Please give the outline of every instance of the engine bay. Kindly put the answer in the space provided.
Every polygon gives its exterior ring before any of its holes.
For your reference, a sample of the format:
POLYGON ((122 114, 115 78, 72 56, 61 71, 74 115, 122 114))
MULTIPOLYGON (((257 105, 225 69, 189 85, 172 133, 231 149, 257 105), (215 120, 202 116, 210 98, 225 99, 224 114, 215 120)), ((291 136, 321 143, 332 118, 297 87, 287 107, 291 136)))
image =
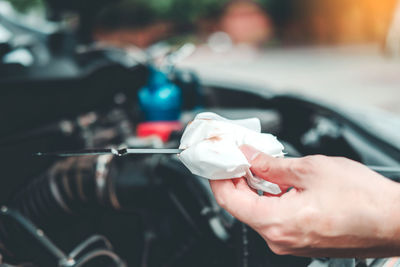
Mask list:
MULTIPOLYGON (((58 266, 62 267, 113 266, 168 267, 193 266, 235 266, 248 267, 275 266, 307 266, 312 259, 274 254, 260 236, 250 228, 233 217, 217 204, 206 179, 193 175, 179 160, 176 155, 132 155, 121 157, 114 155, 102 155, 71 157, 37 156, 37 152, 48 152, 103 148, 178 148, 184 128, 200 112, 211 111, 229 119, 260 118, 262 132, 274 134, 284 146, 287 157, 298 157, 315 154, 347 157, 372 167, 388 178, 400 181, 400 146, 367 125, 362 116, 351 117, 339 107, 300 96, 277 94, 267 88, 253 88, 249 80, 239 84, 233 84, 229 77, 223 77, 224 82, 212 83, 203 80, 190 70, 168 66, 169 78, 182 92, 182 112, 173 129, 159 135, 143 134, 143 115, 138 97, 139 90, 148 82, 151 68, 149 62, 140 61, 122 49, 100 46, 92 40, 89 32, 90 22, 73 32, 61 27, 49 32, 0 16, 0 26, 10 31, 10 40, 0 43, 0 158, 1 165, 0 192, 0 266, 58 266), (31 56, 31 63, 2 61, 5 55, 21 51, 31 56)), ((51 6, 61 8, 88 5, 82 9, 91 17, 99 1, 48 1, 51 6)), ((176 54, 169 58, 179 58, 176 54)), ((151 52, 145 51, 150 58, 151 52)))
MULTIPOLYGON (((0 252, 5 262, 21 266, 292 266, 306 266, 311 259, 274 255, 262 239, 252 230, 235 219, 216 204, 207 180, 190 173, 175 156, 157 155, 119 157, 108 155, 63 158, 53 157, 34 157, 33 152, 107 147, 156 148, 178 148, 183 128, 172 132, 166 142, 155 136, 139 137, 136 132, 141 119, 136 107, 135 90, 133 84, 129 91, 109 91, 87 103, 85 93, 65 91, 65 96, 33 93, 30 99, 28 89, 21 85, 21 90, 2 97, 3 103, 18 103, 9 106, 8 113, 3 113, 3 126, 1 143, 3 173, 1 181, 1 241, 0 252), (24 119, 16 112, 21 104, 38 106, 24 119), (39 105, 42 97, 44 105, 39 105)), ((360 130, 357 125, 330 110, 300 99, 286 96, 266 97, 252 92, 222 87, 202 86, 201 110, 192 95, 200 85, 192 80, 186 81, 176 75, 176 82, 183 89, 185 106, 181 118, 181 125, 187 125, 199 111, 211 111, 233 119, 256 117, 261 120, 262 132, 275 134, 284 145, 287 155, 295 157, 312 154, 321 154, 348 157, 366 164, 388 166, 398 160, 399 152, 390 154, 386 146, 380 146, 379 140, 360 130)), ((145 77, 144 70, 136 70, 138 77, 145 77)))

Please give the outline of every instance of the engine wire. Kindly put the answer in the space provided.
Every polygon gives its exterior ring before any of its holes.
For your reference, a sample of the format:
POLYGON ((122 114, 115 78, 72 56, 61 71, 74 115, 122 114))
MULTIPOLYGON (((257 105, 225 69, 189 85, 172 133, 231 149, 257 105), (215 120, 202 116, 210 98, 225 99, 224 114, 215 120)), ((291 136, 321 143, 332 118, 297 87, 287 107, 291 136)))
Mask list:
POLYGON ((77 267, 81 267, 83 266, 90 261, 100 257, 106 257, 110 259, 119 267, 127 267, 127 265, 120 259, 118 255, 111 251, 104 249, 98 249, 90 252, 81 257, 79 260, 77 260, 75 265, 72 266, 77 267))
POLYGON ((100 235, 96 235, 92 236, 87 239, 80 244, 69 253, 69 258, 75 258, 80 254, 86 249, 92 245, 98 242, 102 241, 107 249, 112 250, 112 246, 111 244, 104 236, 100 235))

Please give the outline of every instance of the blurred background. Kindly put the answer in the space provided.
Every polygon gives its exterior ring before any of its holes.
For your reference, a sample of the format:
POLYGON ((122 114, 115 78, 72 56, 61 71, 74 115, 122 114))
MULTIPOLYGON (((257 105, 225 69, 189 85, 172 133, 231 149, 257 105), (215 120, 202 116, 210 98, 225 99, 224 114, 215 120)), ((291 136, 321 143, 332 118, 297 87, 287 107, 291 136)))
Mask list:
MULTIPOLYGON (((278 136, 289 156, 297 157, 315 154, 346 157, 374 167, 387 177, 400 182, 400 0, 0 0, 0 162, 1 166, 0 193, 0 208, 0 267, 3 261, 28 266, 83 266, 85 259, 107 255, 120 263, 120 256, 131 266, 153 267, 204 266, 307 266, 311 259, 273 255, 259 235, 237 221, 217 205, 207 181, 190 173, 175 156, 157 155, 123 157, 98 155, 94 156, 61 158, 50 156, 55 151, 107 148, 177 148, 185 127, 199 111, 211 111, 232 119, 259 117, 262 131, 278 136), (22 230, 10 210, 19 211, 39 227, 27 232, 22 230), (46 235, 54 242, 53 247, 45 239, 46 235), (51 152, 43 158, 39 152, 51 152)), ((96 261, 88 266, 110 266, 108 261, 98 265, 96 261)))
POLYGON ((179 62, 178 66, 193 68, 202 79, 218 82, 219 79, 230 79, 234 82, 252 84, 280 92, 287 92, 306 95, 332 102, 361 106, 373 107, 400 114, 400 1, 396 0, 322 0, 150 0, 86 1, 87 5, 78 12, 73 8, 75 4, 84 1, 70 1, 71 14, 57 14, 56 8, 63 0, 10 0, 3 1, 0 7, 4 11, 8 5, 33 21, 45 17, 52 20, 63 21, 70 27, 80 24, 95 29, 94 37, 97 41, 126 48, 145 48, 156 43, 166 43, 177 46, 190 42, 196 45, 197 49, 192 55, 179 62), (80 17, 88 17, 87 14, 93 14, 90 21, 80 21, 80 17), (108 2, 102 10, 97 10, 100 3, 108 2))

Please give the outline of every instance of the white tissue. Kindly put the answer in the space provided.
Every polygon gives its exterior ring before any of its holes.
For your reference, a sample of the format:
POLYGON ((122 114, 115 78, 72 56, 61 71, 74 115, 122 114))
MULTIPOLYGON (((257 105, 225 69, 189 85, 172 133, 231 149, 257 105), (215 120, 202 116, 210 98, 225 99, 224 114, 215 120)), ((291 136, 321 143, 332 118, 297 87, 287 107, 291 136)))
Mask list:
POLYGON ((179 156, 184 165, 194 174, 213 180, 246 177, 249 184, 252 188, 273 194, 277 194, 281 193, 279 186, 252 175, 250 171, 250 164, 239 148, 243 144, 252 146, 265 153, 275 157, 282 157, 284 148, 274 135, 261 133, 261 125, 259 119, 255 118, 240 120, 228 120, 214 113, 208 112, 198 114, 192 122, 186 127, 181 140, 180 149, 184 149, 179 156))

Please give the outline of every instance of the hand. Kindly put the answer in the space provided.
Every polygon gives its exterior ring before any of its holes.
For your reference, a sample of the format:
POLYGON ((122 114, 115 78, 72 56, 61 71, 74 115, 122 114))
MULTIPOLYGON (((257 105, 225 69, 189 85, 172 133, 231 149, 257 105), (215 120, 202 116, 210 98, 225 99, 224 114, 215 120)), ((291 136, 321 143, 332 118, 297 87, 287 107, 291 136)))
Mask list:
POLYGON ((273 251, 278 254, 288 254, 312 257, 379 257, 400 255, 400 185, 385 178, 357 162, 343 158, 320 156, 311 156, 295 159, 274 158, 260 152, 249 146, 242 146, 242 150, 251 164, 251 171, 257 176, 277 184, 286 192, 279 197, 267 195, 260 196, 249 187, 244 178, 210 181, 211 187, 218 203, 235 217, 248 225, 258 232, 265 240, 273 251), (288 187, 294 188, 286 193, 288 187))

